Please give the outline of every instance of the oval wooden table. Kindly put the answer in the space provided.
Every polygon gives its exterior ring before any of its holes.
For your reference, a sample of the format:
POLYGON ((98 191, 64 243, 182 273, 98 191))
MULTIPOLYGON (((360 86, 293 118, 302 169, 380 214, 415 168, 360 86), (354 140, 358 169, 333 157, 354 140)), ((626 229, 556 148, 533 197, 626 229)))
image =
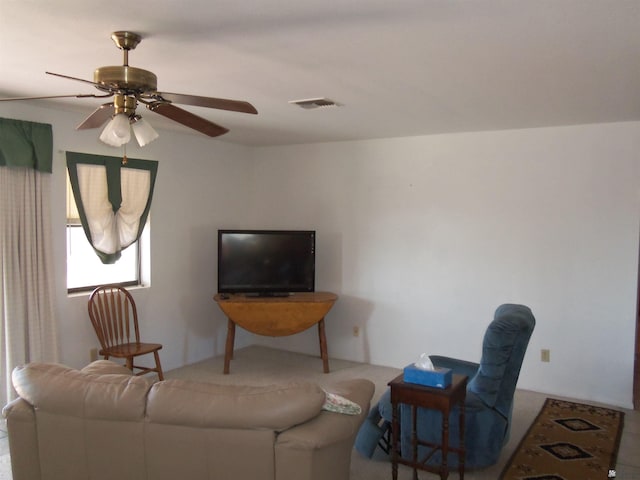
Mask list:
POLYGON ((228 375, 233 354, 236 324, 248 331, 259 335, 270 336, 286 336, 299 333, 317 324, 318 330, 320 349, 324 373, 329 373, 329 367, 325 331, 324 318, 337 300, 337 295, 329 292, 302 292, 283 297, 254 297, 241 294, 218 294, 213 297, 228 319, 228 324, 225 348, 224 373, 228 375))

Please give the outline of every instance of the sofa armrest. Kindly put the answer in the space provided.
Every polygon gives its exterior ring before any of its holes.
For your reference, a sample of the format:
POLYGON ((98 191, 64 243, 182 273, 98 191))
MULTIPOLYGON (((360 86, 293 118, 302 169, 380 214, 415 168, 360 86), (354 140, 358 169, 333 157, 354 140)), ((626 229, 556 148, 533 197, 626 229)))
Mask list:
POLYGON ((360 405, 361 413, 357 415, 349 415, 324 411, 311 420, 281 432, 276 439, 276 480, 323 480, 329 478, 333 480, 348 480, 352 448, 359 428, 368 414, 375 387, 371 381, 364 379, 344 380, 328 387, 325 387, 326 391, 340 395, 360 405))
POLYGON ((434 365, 434 367, 451 368, 454 374, 459 374, 468 376, 469 380, 475 376, 479 368, 479 364, 478 363, 462 360, 444 356, 432 355, 429 357, 434 365))
POLYGON ((278 436, 278 444, 288 444, 297 448, 320 448, 350 436, 356 434, 361 424, 368 413, 373 392, 372 382, 364 379, 357 379, 337 383, 325 389, 331 393, 336 393, 360 405, 361 413, 357 415, 340 414, 324 411, 315 418, 305 423, 281 432, 278 436))
POLYGON ((40 463, 33 460, 38 458, 38 443, 35 414, 35 410, 29 403, 19 397, 18 399, 14 400, 4 407, 2 411, 3 417, 6 419, 9 442, 10 455, 13 474, 13 480, 41 480, 40 463))

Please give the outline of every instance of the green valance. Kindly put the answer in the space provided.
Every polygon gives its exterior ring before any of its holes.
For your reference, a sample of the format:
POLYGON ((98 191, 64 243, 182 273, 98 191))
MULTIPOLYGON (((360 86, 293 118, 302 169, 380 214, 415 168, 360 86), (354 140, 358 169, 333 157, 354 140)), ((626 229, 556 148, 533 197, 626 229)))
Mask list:
POLYGON ((52 135, 52 126, 48 124, 38 123, 4 118, 0 118, 0 166, 32 168, 41 172, 52 173, 53 142, 52 135))

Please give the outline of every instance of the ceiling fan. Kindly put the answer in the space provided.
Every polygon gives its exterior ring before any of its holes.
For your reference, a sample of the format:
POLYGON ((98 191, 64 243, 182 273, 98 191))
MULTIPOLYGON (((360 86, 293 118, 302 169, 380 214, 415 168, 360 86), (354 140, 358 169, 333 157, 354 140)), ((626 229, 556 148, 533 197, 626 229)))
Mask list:
MULTIPOLYGON (((136 134, 136 123, 141 122, 141 116, 136 114, 137 104, 143 104, 151 111, 211 137, 218 136, 228 132, 228 129, 176 106, 175 103, 253 114, 257 114, 257 110, 248 102, 242 101, 182 94, 162 92, 157 91, 157 78, 155 73, 128 65, 128 53, 136 47, 142 39, 141 35, 128 31, 117 31, 110 35, 117 47, 123 51, 123 65, 98 67, 94 72, 94 80, 91 81, 51 72, 45 74, 91 84, 104 94, 85 94, 11 98, 0 99, 2 101, 26 100, 60 98, 102 98, 113 97, 113 101, 101 105, 82 122, 77 126, 78 130, 98 128, 110 119, 125 121, 127 130, 132 125, 136 134)), ((120 145, 127 142, 114 144, 107 141, 111 145, 120 145)), ((158 135, 154 132, 155 136, 150 141, 158 135)))

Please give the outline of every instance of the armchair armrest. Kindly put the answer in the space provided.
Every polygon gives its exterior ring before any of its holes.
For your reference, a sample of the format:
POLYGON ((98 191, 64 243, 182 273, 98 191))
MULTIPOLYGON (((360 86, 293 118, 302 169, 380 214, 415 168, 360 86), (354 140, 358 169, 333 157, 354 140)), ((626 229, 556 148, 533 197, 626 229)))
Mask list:
POLYGON ((474 377, 479 369, 479 365, 478 363, 462 360, 444 356, 432 355, 429 357, 434 365, 434 367, 451 368, 454 374, 459 374, 468 376, 470 379, 474 377))

